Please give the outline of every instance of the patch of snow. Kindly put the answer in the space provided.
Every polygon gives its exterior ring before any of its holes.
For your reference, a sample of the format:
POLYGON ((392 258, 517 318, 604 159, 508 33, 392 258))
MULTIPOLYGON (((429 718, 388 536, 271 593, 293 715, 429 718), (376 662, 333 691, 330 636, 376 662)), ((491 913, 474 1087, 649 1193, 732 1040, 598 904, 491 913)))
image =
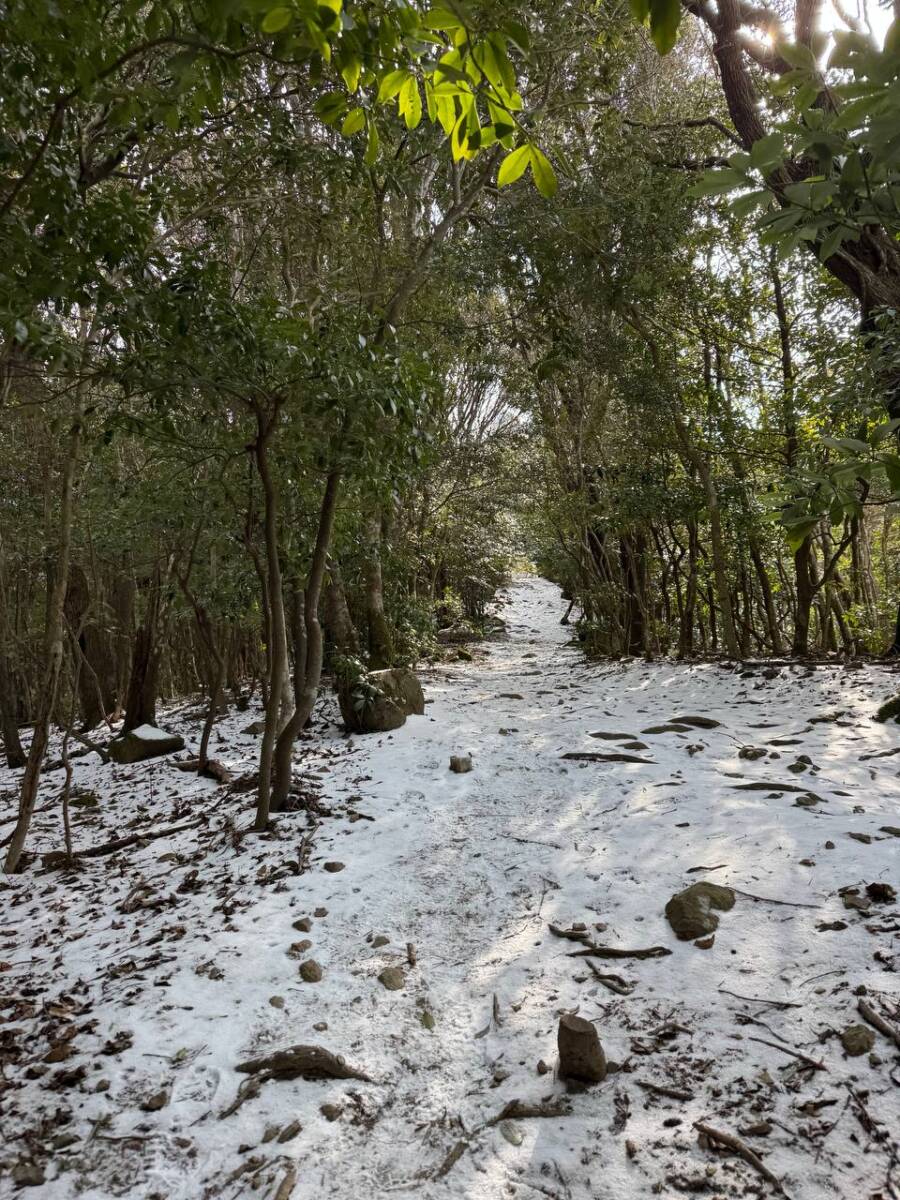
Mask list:
MULTIPOLYGON (((700 1119, 752 1145, 794 1200, 852 1200, 897 1190, 898 1048, 877 1032, 873 1057, 846 1058, 838 1038, 864 998, 897 1026, 897 905, 847 910, 838 889, 898 881, 898 778, 900 730, 870 720, 891 685, 883 667, 787 667, 774 679, 717 664, 588 663, 570 641, 557 588, 525 576, 508 589, 508 639, 477 649, 474 663, 447 663, 424 674, 427 714, 391 734, 346 737, 330 698, 297 746, 296 767, 307 806, 277 817, 274 834, 252 834, 253 791, 230 792, 159 759, 124 767, 74 760, 75 792, 94 791, 100 804, 73 809, 75 846, 86 848, 138 831, 188 827, 113 855, 85 859, 78 874, 32 871, 6 880, 0 931, 4 1146, 0 1158, 8 1168, 34 1150, 46 1173, 41 1200, 268 1198, 295 1172, 294 1200, 402 1193, 424 1200, 498 1200, 503 1197, 632 1200, 690 1192, 729 1199, 773 1191, 743 1160, 699 1145, 692 1123, 700 1119), (324 1045, 375 1080, 269 1080, 231 1116, 220 1119, 247 1077, 234 1069, 241 1061, 296 1043, 324 1045), (558 1016, 575 1011, 596 1023, 606 1053, 621 1069, 587 1091, 570 1093, 554 1073, 558 1016), (662 912, 672 893, 703 879, 740 890, 709 951, 676 940, 662 912), (581 946, 548 933, 581 921, 599 945, 621 949, 665 947, 665 958, 611 960, 572 957, 581 946), (626 730, 646 744, 648 763, 564 760, 563 753, 616 751, 618 744, 589 735, 626 730), (510 1100, 566 1102, 570 1114, 491 1124, 510 1100), (646 735, 640 731, 687 714, 714 716, 720 727, 646 735), (627 996, 607 990, 589 964, 634 986, 627 996), (311 956, 324 969, 321 983, 303 983, 298 964, 311 956), (388 966, 402 969, 405 987, 388 991, 377 978, 388 966), (821 802, 801 807, 785 782, 809 788, 821 802), (472 755, 472 772, 452 774, 450 755, 472 755), (168 1101, 152 1112, 140 1106, 163 1088, 168 1101), (788 1049, 822 1062, 826 1070, 810 1071, 788 1049), (767 750, 758 761, 738 757, 748 743, 767 750), (70 1148, 52 1148, 60 1133, 75 1137, 70 1148), (681 1091, 678 1100, 640 1085, 681 1091)), ((240 732, 254 714, 233 713, 216 723, 212 751, 237 776, 253 773, 259 738, 240 732)), ((36 815, 32 851, 61 848, 60 815, 53 804, 36 815)), ((11 828, 19 772, 0 772, 4 832, 11 828)), ((195 734, 204 714, 180 708, 164 715, 174 733, 195 734)), ((39 807, 49 804, 62 776, 46 776, 39 807)), ((9 1172, 0 1168, 0 1197, 14 1194, 9 1172)))

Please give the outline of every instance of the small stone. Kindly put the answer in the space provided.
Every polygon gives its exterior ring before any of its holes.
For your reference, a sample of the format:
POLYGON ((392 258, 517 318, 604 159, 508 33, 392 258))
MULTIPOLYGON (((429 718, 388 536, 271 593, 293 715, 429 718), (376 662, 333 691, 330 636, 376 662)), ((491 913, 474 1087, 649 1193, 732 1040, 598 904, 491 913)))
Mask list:
POLYGON ((275 1139, 280 1131, 280 1127, 276 1124, 271 1124, 266 1127, 261 1140, 263 1144, 267 1144, 275 1139))
POLYGON ((538 1074, 543 1076, 549 1073, 550 1068, 546 1062, 542 1059, 537 1062, 536 1069, 538 1074))
POLYGON ((854 892, 847 892, 842 895, 842 901, 845 908, 862 912, 866 912, 871 908, 872 902, 871 898, 867 897, 863 897, 854 892))
POLYGON ((835 850, 835 843, 829 840, 824 845, 824 849, 829 850, 835 850))
POLYGON ((101 1078, 94 1087, 94 1091, 97 1093, 102 1093, 107 1092, 110 1088, 110 1083, 109 1079, 101 1078))
POLYGON ((752 761, 757 760, 765 756, 767 752, 765 748, 756 747, 749 745, 744 745, 739 750, 738 757, 742 759, 752 761))
POLYGON ((878 830, 891 836, 900 838, 900 827, 889 826, 881 826, 878 830))
POLYGON ((373 938, 371 943, 373 948, 379 948, 389 944, 389 938, 383 935, 378 935, 373 938))
POLYGON ((162 1088, 144 1100, 140 1106, 143 1111, 151 1112, 158 1111, 165 1107, 169 1101, 169 1090, 166 1088, 162 1088))
POLYGON ((345 864, 337 861, 328 861, 323 864, 325 872, 336 873, 345 869, 345 864))
POLYGON ((508 1120, 505 1120, 499 1123, 499 1129, 502 1136, 512 1145, 517 1147, 522 1145, 524 1138, 524 1134, 519 1126, 508 1120))
POLYGON ((805 793, 798 796, 795 800, 795 806, 802 807, 812 807, 821 802, 821 798, 811 793, 805 793))
POLYGON ((458 774, 471 772, 472 768, 472 761, 470 756, 460 756, 452 755, 450 758, 450 771, 458 774))
POLYGON ((872 1030, 863 1025, 855 1024, 845 1028, 841 1035, 841 1043, 848 1056, 855 1057, 870 1053, 875 1043, 875 1036, 872 1030))
POLYGON ((322 1032, 327 1031, 328 1027, 328 1023, 324 1021, 320 1021, 313 1024, 313 1029, 317 1032, 322 1032))
POLYGON ((424 1028, 430 1031, 434 1030, 436 1023, 435 1018, 432 1012, 426 1009, 421 1012, 420 1017, 420 1022, 423 1027, 424 1028))
POLYGON ((304 939, 294 943, 290 946, 287 952, 289 956, 295 958, 299 957, 313 945, 311 939, 304 939))
POLYGON ((64 1150, 78 1143, 80 1139, 74 1133, 68 1132, 64 1132, 56 1135, 52 1138, 51 1143, 52 1147, 56 1150, 64 1150))
POLYGON ((277 1139, 279 1144, 283 1144, 293 1139, 298 1133, 302 1131, 302 1123, 298 1120, 294 1120, 282 1128, 277 1139))
POLYGON ((803 865, 809 867, 813 867, 816 865, 814 860, 809 858, 799 860, 800 865, 803 865))
POLYGON ((332 1103, 323 1103, 320 1107, 320 1111, 325 1118, 330 1122, 337 1120, 341 1115, 344 1109, 340 1105, 332 1103))
POLYGON ((883 1065, 883 1060, 879 1054, 875 1053, 870 1053, 868 1057, 869 1066, 876 1067, 883 1065))
POLYGON ((705 950, 712 948, 715 941, 715 934, 711 934, 710 936, 698 939, 693 942, 695 947, 705 950))
POLYGON ((871 844, 872 840, 872 836, 868 834, 859 832, 848 831, 847 836, 863 844, 871 844))
POLYGON ((31 1162, 20 1162, 13 1167, 11 1173, 12 1182, 18 1187, 29 1187, 42 1185, 45 1181, 44 1171, 38 1164, 31 1162))
POLYGON ((278 1009, 284 1009, 285 1005, 285 1000, 283 996, 278 995, 274 995, 270 997, 268 1002, 271 1007, 278 1009))
POLYGON ((327 908, 323 907, 317 907, 314 912, 314 916, 317 918, 323 918, 327 916, 328 912, 327 908))
POLYGON ((323 971, 320 965, 314 959, 309 959, 300 964, 299 973, 304 982, 311 983, 316 983, 321 981, 323 977, 323 971))
POLYGON ((297 931, 307 933, 311 931, 312 925, 311 919, 308 916, 294 921, 292 927, 297 931))
POLYGON ((723 911, 731 910, 735 902, 735 894, 731 889, 707 882, 701 882, 692 885, 671 897, 665 908, 665 914, 672 928, 681 940, 692 940, 713 933, 719 925, 719 918, 710 910, 714 908, 723 911))
POLYGON ((379 974, 377 978, 387 990, 401 990, 405 984, 405 974, 401 968, 389 966, 383 969, 379 974))
POLYGON ((895 902, 897 897, 895 889, 889 884, 881 882, 872 882, 866 885, 866 892, 868 896, 874 903, 883 904, 891 904, 895 902))

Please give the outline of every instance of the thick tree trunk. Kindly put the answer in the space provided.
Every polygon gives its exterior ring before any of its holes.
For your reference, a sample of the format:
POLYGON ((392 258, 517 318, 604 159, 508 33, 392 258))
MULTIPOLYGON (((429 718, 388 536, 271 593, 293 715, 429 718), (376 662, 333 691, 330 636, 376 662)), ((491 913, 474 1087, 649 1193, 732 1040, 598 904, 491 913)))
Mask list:
POLYGON ((126 696, 124 723, 123 727, 126 732, 144 724, 155 725, 161 649, 158 641, 162 584, 158 567, 150 582, 145 616, 134 637, 131 668, 126 696))

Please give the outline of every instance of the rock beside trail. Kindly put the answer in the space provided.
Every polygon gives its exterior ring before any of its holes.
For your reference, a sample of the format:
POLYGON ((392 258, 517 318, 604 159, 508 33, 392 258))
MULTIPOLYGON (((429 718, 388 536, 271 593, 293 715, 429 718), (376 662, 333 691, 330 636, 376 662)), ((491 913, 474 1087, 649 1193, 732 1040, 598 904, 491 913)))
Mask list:
POLYGON ((425 710, 424 693, 414 672, 404 668, 392 668, 368 673, 362 681, 352 681, 339 686, 338 697, 342 719, 348 731, 360 733, 391 731, 402 726, 410 714, 423 715, 425 710))
POLYGON ((388 991, 401 990, 405 984, 405 975, 401 967, 390 966, 383 969, 379 974, 377 978, 388 991))
POLYGON ((557 1038, 559 1054, 559 1073, 562 1078, 588 1083, 601 1082, 607 1075, 607 1061, 595 1026, 589 1020, 567 1013, 559 1021, 557 1038))
POLYGON ((458 774, 467 773, 472 770, 472 761, 470 756, 465 755, 459 756, 453 754, 450 758, 449 767, 450 771, 458 774))
POLYGON ((449 645, 478 641, 483 637, 469 622, 461 621, 437 631, 436 639, 440 644, 449 645))
POLYGON ((673 930, 681 940, 692 940, 713 933, 719 925, 719 919, 712 910, 729 911, 735 904, 735 893, 729 888, 706 882, 699 882, 672 896, 665 908, 665 914, 673 930))
POLYGON ((179 735, 168 734, 154 726, 144 724, 119 736, 111 741, 108 748, 111 759, 118 764, 132 764, 152 758, 173 753, 184 749, 185 743, 183 738, 179 735))
POLYGON ((860 1024, 854 1024, 845 1028, 841 1034, 841 1043, 848 1056, 855 1057, 865 1054, 872 1050, 875 1043, 875 1034, 867 1027, 860 1024))

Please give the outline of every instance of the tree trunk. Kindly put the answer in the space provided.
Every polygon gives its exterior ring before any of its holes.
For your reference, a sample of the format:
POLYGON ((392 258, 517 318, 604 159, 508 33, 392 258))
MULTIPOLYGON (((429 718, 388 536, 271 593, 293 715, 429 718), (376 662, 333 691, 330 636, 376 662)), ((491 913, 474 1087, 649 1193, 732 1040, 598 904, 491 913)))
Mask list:
POLYGON ((43 763, 49 738, 51 717, 54 709, 64 657, 64 606, 67 587, 71 552, 75 483, 83 433, 82 407, 87 384, 79 385, 79 402, 69 436, 67 453, 62 475, 58 546, 53 575, 53 581, 47 607, 44 647, 45 670, 34 729, 21 788, 17 823, 7 851, 3 869, 8 873, 14 873, 18 868, 33 815, 43 763))
POLYGON ((792 653, 796 656, 805 657, 809 651, 809 634, 812 605, 815 597, 814 572, 812 561, 812 538, 808 535, 794 553, 794 560, 796 595, 796 607, 792 653))
POLYGON ((369 652, 370 666, 376 670, 392 666, 394 649, 392 632, 385 613, 381 556, 382 524, 380 513, 376 513, 368 522, 368 547, 364 567, 366 587, 366 604, 369 639, 369 652))
POLYGON ((271 811, 279 811, 286 801, 290 789, 293 746, 297 736, 312 714, 318 694, 324 655, 323 637, 318 612, 337 506, 341 475, 335 469, 327 478, 320 511, 316 540, 302 606, 296 605, 295 644, 294 711, 281 732, 275 750, 275 772, 271 798, 271 811), (302 611, 302 623, 298 618, 302 611))
POLYGON ((328 567, 328 580, 323 597, 323 618, 327 637, 339 653, 355 657, 359 655, 359 640, 348 605, 341 572, 338 564, 331 560, 328 567))

